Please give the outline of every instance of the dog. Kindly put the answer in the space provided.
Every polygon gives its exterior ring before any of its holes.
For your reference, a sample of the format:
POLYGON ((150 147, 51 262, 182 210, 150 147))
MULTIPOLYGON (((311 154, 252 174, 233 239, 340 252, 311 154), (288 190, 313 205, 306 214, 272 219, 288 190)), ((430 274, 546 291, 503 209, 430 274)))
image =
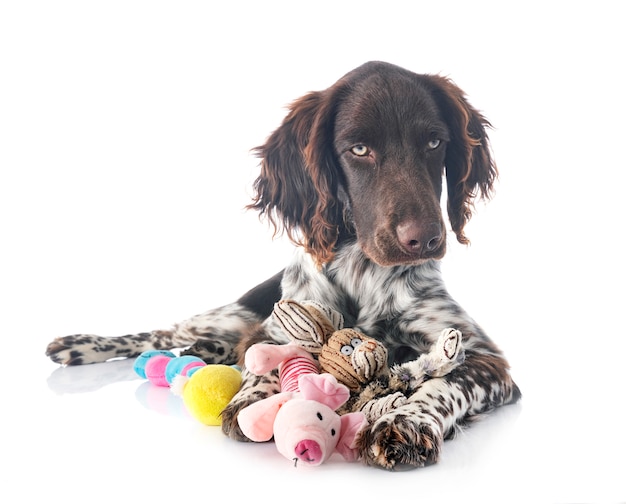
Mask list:
MULTIPOLYGON (((148 349, 186 348, 183 353, 201 356, 207 363, 236 363, 251 344, 262 341, 285 343, 286 337, 270 316, 275 302, 282 298, 316 301, 343 313, 347 324, 385 343, 391 364, 407 362, 428 351, 444 328, 451 327, 462 332, 466 360, 448 375, 427 379, 405 404, 383 415, 359 434, 357 445, 363 462, 388 469, 424 466, 438 462, 444 441, 475 418, 502 405, 513 403, 522 397, 501 351, 447 292, 440 272, 439 261, 446 252, 448 224, 459 243, 469 243, 464 231, 477 198, 490 199, 498 173, 489 145, 487 119, 468 102, 463 91, 447 77, 431 74, 417 74, 386 62, 368 62, 346 74, 326 90, 309 93, 293 102, 283 122, 254 153, 261 159, 260 173, 254 184, 255 195, 248 207, 268 219, 277 233, 284 232, 298 247, 293 263, 232 303, 197 315, 171 328, 113 338, 84 334, 56 338, 47 348, 47 355, 58 364, 75 365, 135 356, 148 349), (445 179, 447 220, 441 210, 445 179)), ((222 432, 235 439, 247 441, 238 426, 237 415, 242 408, 279 391, 277 371, 258 378, 244 369, 242 387, 222 413, 222 432)))

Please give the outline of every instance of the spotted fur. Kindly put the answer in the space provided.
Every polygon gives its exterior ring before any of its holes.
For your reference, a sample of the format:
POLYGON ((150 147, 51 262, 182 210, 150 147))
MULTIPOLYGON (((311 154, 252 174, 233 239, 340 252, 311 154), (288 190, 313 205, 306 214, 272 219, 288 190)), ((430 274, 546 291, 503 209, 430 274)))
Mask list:
POLYGON ((238 303, 234 303, 223 307, 207 311, 175 325, 169 330, 157 330, 112 338, 87 334, 79 334, 56 338, 47 346, 46 353, 54 362, 64 365, 77 365, 101 362, 117 358, 132 358, 147 350, 156 349, 169 349, 189 347, 184 353, 200 355, 209 363, 215 364, 236 362, 237 358, 236 348, 242 334, 261 320, 259 316, 238 303))
MULTIPOLYGON (((445 178, 447 190, 447 221, 459 242, 468 243, 464 228, 471 215, 474 198, 490 196, 497 171, 490 154, 486 119, 468 103, 463 92, 447 78, 431 75, 419 75, 383 62, 370 62, 345 75, 326 90, 309 93, 293 103, 285 120, 256 152, 261 159, 261 172, 254 185, 256 194, 249 208, 258 211, 301 246, 291 265, 231 304, 202 313, 169 329, 114 338, 78 334, 54 340, 46 351, 52 360, 64 365, 85 364, 120 357, 132 357, 151 348, 189 347, 185 352, 199 355, 210 363, 235 363, 252 343, 261 341, 288 342, 282 330, 270 316, 274 303, 280 299, 314 300, 343 314, 346 324, 386 344, 390 364, 407 363, 430 351, 444 327, 457 329, 462 333, 466 360, 446 375, 425 380, 405 401, 399 401, 362 432, 357 440, 364 463, 390 469, 405 465, 419 467, 438 461, 444 441, 472 419, 499 406, 517 401, 522 395, 509 374, 509 366, 499 349, 446 291, 438 263, 447 250, 446 225, 440 202, 445 178)), ((279 390, 277 372, 255 377, 244 369, 242 387, 222 414, 222 431, 233 439, 246 440, 237 425, 237 414, 242 408, 279 390)))

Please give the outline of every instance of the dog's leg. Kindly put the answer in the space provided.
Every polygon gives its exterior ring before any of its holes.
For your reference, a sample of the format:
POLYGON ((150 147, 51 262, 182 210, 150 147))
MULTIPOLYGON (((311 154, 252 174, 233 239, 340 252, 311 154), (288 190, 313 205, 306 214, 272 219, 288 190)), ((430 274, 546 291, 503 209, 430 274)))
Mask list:
POLYGON ((403 465, 421 467, 438 461, 444 439, 453 436, 458 426, 471 420, 473 416, 489 411, 499 406, 517 401, 521 395, 519 390, 509 375, 507 362, 497 355, 483 354, 467 351, 466 361, 447 376, 426 381, 409 399, 407 403, 384 415, 359 434, 358 445, 365 463, 389 469, 403 465))
POLYGON ((236 302, 205 312, 173 326, 171 330, 158 330, 118 337, 105 337, 88 334, 79 334, 57 338, 48 345, 46 355, 55 362, 64 365, 75 365, 102 362, 116 358, 132 358, 147 350, 181 348, 191 346, 185 353, 199 356, 209 363, 234 364, 237 359, 236 347, 250 329, 270 315, 274 303, 280 298, 280 283, 282 276, 281 272, 247 292, 236 302))
POLYGON ((48 345, 46 355, 56 363, 64 365, 76 365, 103 362, 116 358, 134 358, 144 351, 156 349, 161 350, 187 347, 193 345, 188 353, 200 356, 209 363, 220 363, 231 364, 236 362, 236 347, 241 333, 249 326, 259 322, 258 316, 236 303, 199 314, 176 325, 171 330, 161 330, 116 337, 106 337, 87 334, 79 334, 57 338, 48 345))
POLYGON ((176 334, 174 330, 167 331, 155 331, 116 337, 108 337, 89 334, 77 334, 56 338, 46 347, 46 354, 53 362, 63 365, 79 365, 103 362, 116 358, 130 358, 138 356, 143 351, 154 349, 169 349, 190 344, 192 340, 182 338, 176 334))
POLYGON ((238 423, 238 415, 241 410, 247 406, 259 400, 264 399, 272 395, 280 392, 280 387, 278 371, 277 368, 265 375, 258 376, 251 373, 244 368, 242 371, 242 384, 239 391, 233 398, 221 414, 222 426, 222 431, 229 437, 238 441, 250 441, 242 432, 238 423))

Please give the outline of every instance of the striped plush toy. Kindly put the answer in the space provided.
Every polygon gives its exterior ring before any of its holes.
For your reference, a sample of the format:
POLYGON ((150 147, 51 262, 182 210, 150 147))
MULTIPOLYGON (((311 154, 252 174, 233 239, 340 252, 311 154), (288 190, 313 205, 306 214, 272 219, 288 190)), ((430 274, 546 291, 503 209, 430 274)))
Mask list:
MULTIPOLYGON (((405 403, 407 399, 423 382, 432 377, 444 376, 464 361, 464 350, 461 342, 462 336, 459 330, 450 328, 444 329, 430 351, 413 361, 389 368, 387 350, 380 342, 354 329, 343 327, 343 316, 335 310, 312 301, 299 302, 283 299, 274 305, 273 316, 290 339, 290 344, 281 346, 265 345, 271 354, 284 356, 295 351, 303 359, 307 360, 311 371, 315 365, 321 372, 330 374, 350 389, 350 399, 339 409, 340 413, 359 411, 365 413, 369 421, 373 422, 385 413, 405 403)), ((281 373, 281 381, 292 382, 298 378, 291 376, 291 370, 303 367, 282 364, 278 366, 281 373)), ((267 372, 275 367, 280 361, 275 360, 271 366, 266 365, 262 372, 267 372)))

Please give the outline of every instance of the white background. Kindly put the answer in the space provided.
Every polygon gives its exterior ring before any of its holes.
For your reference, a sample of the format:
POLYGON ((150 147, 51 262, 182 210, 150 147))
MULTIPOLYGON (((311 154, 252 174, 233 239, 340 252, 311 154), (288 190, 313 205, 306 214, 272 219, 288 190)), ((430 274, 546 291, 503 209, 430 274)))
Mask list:
POLYGON ((0 4, 0 286, 5 398, 0 435, 3 469, 0 494, 12 495, 10 502, 71 502, 211 500, 373 502, 377 499, 429 502, 626 502, 624 475, 624 314, 623 217, 625 127, 624 16, 619 2, 463 2, 379 1, 255 2, 75 1, 33 2, 24 0, 0 4), (473 244, 466 249, 452 241, 443 266, 450 290, 505 351, 525 398, 520 405, 503 408, 445 445, 441 463, 425 469, 393 474, 334 458, 322 467, 296 469, 269 445, 238 444, 189 418, 168 391, 146 388, 123 361, 63 370, 42 355, 52 337, 79 332, 114 335, 166 327, 200 311, 229 302, 284 266, 293 248, 284 239, 272 240, 269 227, 243 208, 249 201, 258 161, 249 153, 281 122, 287 103, 308 91, 325 88, 349 70, 370 59, 386 60, 419 72, 448 74, 493 123, 492 144, 501 175, 494 201, 479 205, 467 232, 473 244))

